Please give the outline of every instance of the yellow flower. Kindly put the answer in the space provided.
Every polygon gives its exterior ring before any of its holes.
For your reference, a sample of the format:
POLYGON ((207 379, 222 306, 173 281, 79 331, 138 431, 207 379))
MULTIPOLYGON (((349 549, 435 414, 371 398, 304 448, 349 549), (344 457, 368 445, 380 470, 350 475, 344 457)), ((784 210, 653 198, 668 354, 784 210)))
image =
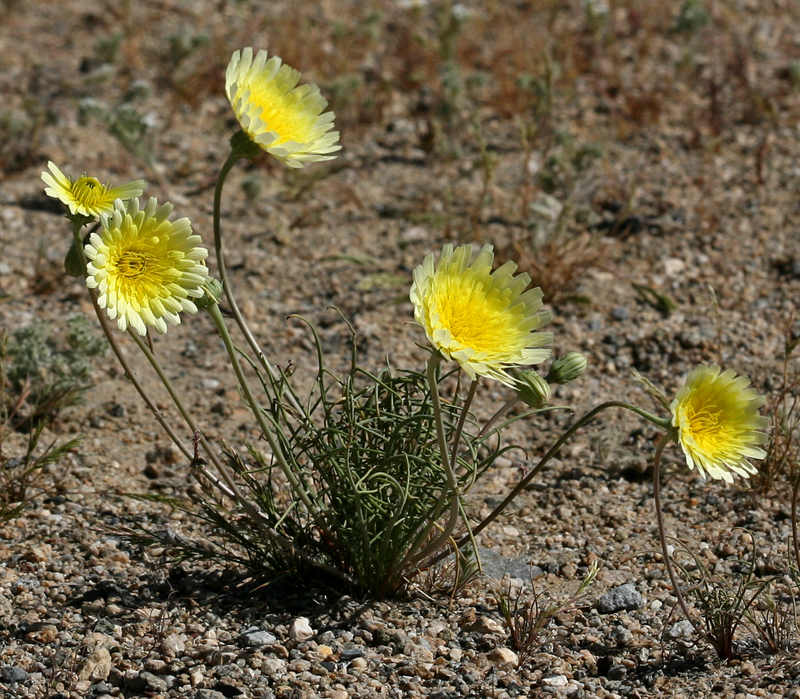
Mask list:
POLYGON ((290 167, 300 168, 307 162, 329 160, 337 157, 333 153, 342 147, 337 143, 340 133, 332 131, 334 116, 333 112, 322 113, 327 104, 316 85, 297 85, 301 73, 286 65, 277 57, 268 58, 266 50, 260 50, 254 57, 252 47, 233 54, 226 73, 226 93, 241 126, 252 141, 290 167))
POLYGON ((179 311, 193 313, 198 310, 192 298, 198 299, 204 295, 203 286, 208 276, 204 261, 208 254, 207 250, 199 245, 201 238, 193 234, 189 218, 182 218, 173 222, 166 220, 173 208, 168 202, 157 209, 157 199, 151 198, 142 211, 137 197, 126 203, 117 201, 111 214, 101 215, 101 232, 92 234, 85 250, 87 258, 87 287, 99 289, 99 306, 106 309, 110 318, 116 319, 120 331, 132 327, 142 336, 150 325, 163 333, 168 329, 165 320, 174 325, 180 324, 179 311))
POLYGON ((529 365, 541 362, 550 355, 550 350, 542 347, 552 342, 552 333, 533 332, 551 320, 550 313, 542 310, 542 293, 539 287, 524 291, 530 282, 530 277, 523 273, 513 277, 517 267, 512 261, 507 263, 492 273, 493 247, 485 244, 471 265, 472 247, 466 244, 455 249, 448 243, 443 249, 437 266, 431 253, 415 271, 410 297, 415 309, 415 319, 423 327, 430 342, 445 358, 457 361, 469 377, 474 380, 479 375, 496 379, 511 387, 516 384, 506 369, 516 365, 529 365))
POLYGON ((70 213, 95 218, 104 213, 109 213, 113 211, 115 199, 127 200, 142 195, 145 183, 143 180, 136 180, 121 186, 112 188, 108 184, 103 185, 96 178, 83 175, 74 182, 67 176, 52 162, 48 162, 49 172, 42 172, 41 179, 49 186, 45 188, 45 194, 58 199, 69 207, 70 213))
POLYGON ((757 470, 747 459, 762 459, 767 453, 757 445, 767 442, 767 436, 761 430, 767 427, 768 419, 757 412, 766 400, 753 389, 748 387, 751 382, 747 376, 737 376, 733 370, 721 371, 718 365, 696 367, 691 373, 671 404, 672 423, 678 430, 678 438, 690 468, 697 467, 701 474, 724 480, 729 483, 733 482, 732 472, 747 478, 757 470))

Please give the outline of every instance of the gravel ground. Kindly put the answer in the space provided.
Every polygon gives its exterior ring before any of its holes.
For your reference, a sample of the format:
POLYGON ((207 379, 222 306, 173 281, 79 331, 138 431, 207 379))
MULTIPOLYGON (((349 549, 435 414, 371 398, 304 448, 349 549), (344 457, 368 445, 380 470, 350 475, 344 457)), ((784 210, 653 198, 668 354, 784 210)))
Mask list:
MULTIPOLYGON (((730 3, 737 29, 723 18, 709 54, 697 46, 705 34, 646 33, 666 10, 632 2, 611 3, 616 23, 602 42, 586 28, 583 5, 553 17, 552 32, 574 30, 587 64, 570 64, 572 84, 553 103, 547 134, 526 153, 507 103, 483 101, 475 110, 485 151, 468 127, 456 153, 429 147, 432 96, 390 80, 378 117, 342 102, 343 152, 337 161, 293 173, 268 160, 236 167, 228 181, 223 207, 229 264, 245 315, 274 363, 297 365, 299 378, 314 362, 308 335, 289 314, 302 314, 317 324, 334 369, 346 365, 347 326, 328 306, 337 306, 359 332, 361 356, 368 366, 379 367, 388 353, 397 367, 420 368, 425 356, 407 297, 413 268, 448 240, 495 243, 499 256, 533 254, 532 234, 550 231, 564 206, 572 258, 549 257, 544 266, 569 270, 576 282, 552 289, 556 353, 581 350, 591 361, 585 377, 556 391, 553 402, 572 405, 577 416, 604 400, 625 398, 651 410, 653 403, 629 376, 633 367, 671 395, 695 364, 718 362, 751 376, 759 391, 775 395, 785 334, 800 293, 798 94, 790 75, 800 55, 798 26, 783 3, 730 3), (578 169, 575 157, 584 145, 598 152, 578 169), (681 65, 697 51, 694 83, 681 65), (667 95, 653 107, 659 83, 667 95)), ((656 430, 627 414, 609 413, 578 435, 480 539, 485 575, 448 595, 446 574, 423 576, 406 598, 376 603, 329 589, 303 591, 204 564, 171 565, 165 550, 137 548, 113 530, 129 522, 190 537, 208 535, 194 519, 124 494, 185 494, 188 472, 111 358, 99 358, 85 403, 63 411, 44 436, 63 440, 84 433, 86 441, 48 474, 47 489, 23 515, 0 528, 0 697, 331 697, 736 697, 800 697, 797 633, 789 626, 789 652, 775 654, 747 629, 737 635, 736 658, 723 664, 677 612, 658 549, 650 476, 656 430), (595 562, 598 578, 585 595, 559 612, 528 653, 516 652, 498 609, 498 594, 530 588, 566 600, 595 562)), ((171 201, 210 245, 213 184, 234 125, 219 82, 231 50, 250 44, 275 46, 332 94, 331 76, 255 20, 273 15, 297 32, 305 25, 280 4, 262 13, 246 5, 131 3, 126 12, 77 0, 59 4, 8 2, 0 12, 4 136, 0 220, 0 326, 11 332, 40 317, 59 333, 67 316, 92 312, 84 288, 59 270, 70 241, 66 220, 42 194, 41 172, 49 159, 76 176, 84 171, 115 183, 143 176, 149 195, 171 201), (158 124, 156 160, 136 159, 96 120, 82 118, 88 98, 119 106, 137 81, 146 87, 135 108, 158 124), (166 77, 163 66, 181 23, 212 38, 166 77), (99 40, 112 38, 123 31, 117 59, 105 63, 99 40)), ((686 469, 677 448, 665 453, 666 526, 716 577, 733 581, 755 542, 755 574, 761 579, 786 572, 790 514, 787 483, 706 482, 686 469)), ((239 445, 256 437, 208 318, 197 315, 153 342, 175 383, 189 396, 209 438, 239 445)), ((500 461, 468 497, 473 513, 486 514, 575 416, 565 412, 517 424, 508 436, 524 447, 500 461)), ((398 40, 414 19, 430 30, 434 10, 409 11, 381 4, 383 41, 398 40)), ((482 65, 476 37, 490 28, 490 6, 477 4, 463 35, 465 60, 482 65)), ((392 54, 365 50, 358 74, 392 73, 392 54)), ((478 414, 489 415, 508 395, 490 381, 479 392, 478 414)), ((12 434, 2 446, 8 457, 18 454, 25 436, 12 434)), ((322 7, 322 26, 333 26, 339 2, 322 7)), ((342 3, 344 16, 362 17, 360 6, 342 3)), ((423 41, 407 48, 415 61, 423 41)), ((139 363, 146 386, 157 387, 139 363)))

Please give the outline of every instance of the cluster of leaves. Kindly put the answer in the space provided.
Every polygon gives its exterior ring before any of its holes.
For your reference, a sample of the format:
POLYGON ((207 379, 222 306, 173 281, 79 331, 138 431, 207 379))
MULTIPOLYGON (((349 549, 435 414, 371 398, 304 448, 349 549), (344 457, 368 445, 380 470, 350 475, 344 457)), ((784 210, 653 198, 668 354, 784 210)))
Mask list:
POLYGON ((746 630, 753 637, 761 639, 770 653, 787 652, 800 638, 798 633, 796 601, 793 590, 798 582, 796 569, 787 562, 785 574, 761 576, 757 574, 757 555, 755 539, 751 537, 751 550, 746 559, 727 561, 734 573, 720 574, 710 571, 702 558, 684 546, 679 549, 683 556, 675 559, 686 585, 686 595, 700 615, 701 624, 695 628, 713 647, 721 659, 729 660, 737 656, 737 639, 741 631, 746 630))
POLYGON ((56 342, 45 323, 36 322, 16 330, 7 342, 3 366, 7 394, 5 402, 7 421, 12 428, 25 431, 36 426, 39 422, 51 420, 65 407, 79 403, 85 390, 90 385, 92 369, 91 358, 104 355, 108 347, 104 339, 94 335, 87 320, 82 316, 75 316, 67 321, 65 345, 56 342))
MULTIPOLYGON (((325 370, 320 343, 316 337, 319 365, 315 383, 300 416, 291 406, 301 402, 285 374, 273 383, 275 400, 265 409, 293 472, 312 494, 317 515, 302 507, 272 458, 249 444, 247 459, 229 449, 226 460, 238 490, 258 508, 258 517, 250 516, 209 481, 209 471, 194 470, 200 485, 189 494, 201 510, 200 516, 219 534, 219 545, 144 532, 128 532, 138 544, 157 543, 168 547, 176 560, 207 558, 237 563, 256 574, 269 571, 271 577, 303 571, 330 574, 379 599, 392 595, 406 586, 428 544, 440 534, 437 522, 443 515, 444 503, 449 503, 447 478, 441 464, 430 389, 425 375, 417 372, 396 373, 390 367, 374 375, 356 364, 355 347, 350 370, 341 378, 325 370)), ((467 430, 461 432, 462 451, 456 461, 459 491, 464 493, 502 450, 488 448, 484 439, 469 435, 467 430)), ((452 443, 461 413, 459 403, 443 403, 446 438, 452 443)), ((156 497, 174 507, 193 512, 191 503, 156 497)))

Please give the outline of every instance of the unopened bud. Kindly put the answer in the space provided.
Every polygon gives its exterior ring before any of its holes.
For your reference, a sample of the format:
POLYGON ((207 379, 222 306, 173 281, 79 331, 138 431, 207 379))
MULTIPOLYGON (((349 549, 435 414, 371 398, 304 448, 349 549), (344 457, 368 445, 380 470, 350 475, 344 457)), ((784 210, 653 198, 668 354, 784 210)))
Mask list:
POLYGON ((532 369, 515 371, 514 375, 517 381, 515 389, 520 400, 521 400, 534 409, 540 409, 546 407, 549 402, 551 393, 549 385, 545 379, 532 369))
POLYGON ((571 382, 581 376, 587 367, 588 362, 585 356, 578 352, 571 352, 557 358, 552 362, 546 380, 551 383, 564 384, 571 382))
POLYGON ((218 303, 222 295, 223 291, 222 283, 217 279, 209 276, 203 286, 204 295, 195 301, 196 306, 203 309, 207 308, 218 303))
MULTIPOLYGON (((85 265, 83 264, 82 257, 77 249, 74 240, 71 245, 64 260, 64 268, 66 273, 72 277, 81 277, 85 275, 86 271, 85 265)), ((88 232, 81 241, 84 246, 89 242, 90 236, 88 232)))

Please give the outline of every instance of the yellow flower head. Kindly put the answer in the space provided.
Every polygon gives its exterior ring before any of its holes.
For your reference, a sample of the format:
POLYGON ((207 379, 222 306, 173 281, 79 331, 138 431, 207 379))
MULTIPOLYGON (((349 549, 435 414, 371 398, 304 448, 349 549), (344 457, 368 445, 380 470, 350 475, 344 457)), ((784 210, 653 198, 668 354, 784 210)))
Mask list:
POLYGON ((544 361, 550 354, 550 350, 542 347, 552 342, 552 333, 533 332, 551 320, 551 315, 542 309, 542 293, 539 287, 524 291, 530 282, 530 277, 524 273, 514 276, 517 266, 512 262, 508 262, 492 273, 493 247, 485 244, 471 264, 472 246, 464 245, 454 249, 449 243, 443 247, 438 266, 431 253, 415 271, 410 297, 415 309, 415 319, 423 327, 430 342, 445 358, 457 361, 469 377, 474 380, 479 375, 489 377, 513 387, 516 382, 506 369, 518 365, 530 365, 544 361))
POLYGON ((174 325, 180 324, 179 311, 194 313, 198 310, 192 299, 204 296, 203 287, 208 275, 204 261, 208 254, 206 249, 199 246, 201 238, 193 234, 189 218, 182 218, 173 222, 166 220, 173 208, 168 202, 157 209, 157 199, 151 198, 142 211, 137 197, 126 203, 116 200, 112 214, 101 215, 101 232, 92 234, 85 250, 87 258, 87 287, 99 289, 99 306, 107 309, 109 317, 117 320, 118 328, 124 331, 130 325, 142 336, 150 325, 163 333, 168 329, 165 320, 174 325))
POLYGON ((307 162, 329 160, 337 157, 330 154, 340 150, 339 133, 332 131, 334 116, 333 112, 322 113, 327 104, 316 85, 297 85, 301 73, 284 64, 279 57, 268 58, 266 50, 260 50, 254 57, 252 47, 233 54, 226 73, 226 93, 241 126, 252 141, 290 167, 300 168, 307 162))
POLYGON ((761 430, 767 427, 768 419, 757 412, 766 400, 753 389, 748 387, 751 382, 747 376, 737 376, 733 370, 721 371, 719 366, 699 366, 691 372, 671 404, 672 423, 678 430, 678 437, 690 468, 697 467, 701 474, 724 480, 729 483, 733 482, 732 472, 747 478, 757 470, 747 458, 761 459, 767 455, 758 445, 767 442, 767 436, 761 430))
POLYGON ((108 184, 103 185, 96 178, 83 175, 74 182, 67 176, 52 162, 48 162, 49 172, 42 172, 41 179, 48 185, 45 189, 46 194, 59 200, 68 206, 71 214, 97 218, 104 213, 111 213, 114 208, 114 200, 119 199, 126 200, 143 195, 145 181, 136 180, 121 186, 112 188, 108 184))

